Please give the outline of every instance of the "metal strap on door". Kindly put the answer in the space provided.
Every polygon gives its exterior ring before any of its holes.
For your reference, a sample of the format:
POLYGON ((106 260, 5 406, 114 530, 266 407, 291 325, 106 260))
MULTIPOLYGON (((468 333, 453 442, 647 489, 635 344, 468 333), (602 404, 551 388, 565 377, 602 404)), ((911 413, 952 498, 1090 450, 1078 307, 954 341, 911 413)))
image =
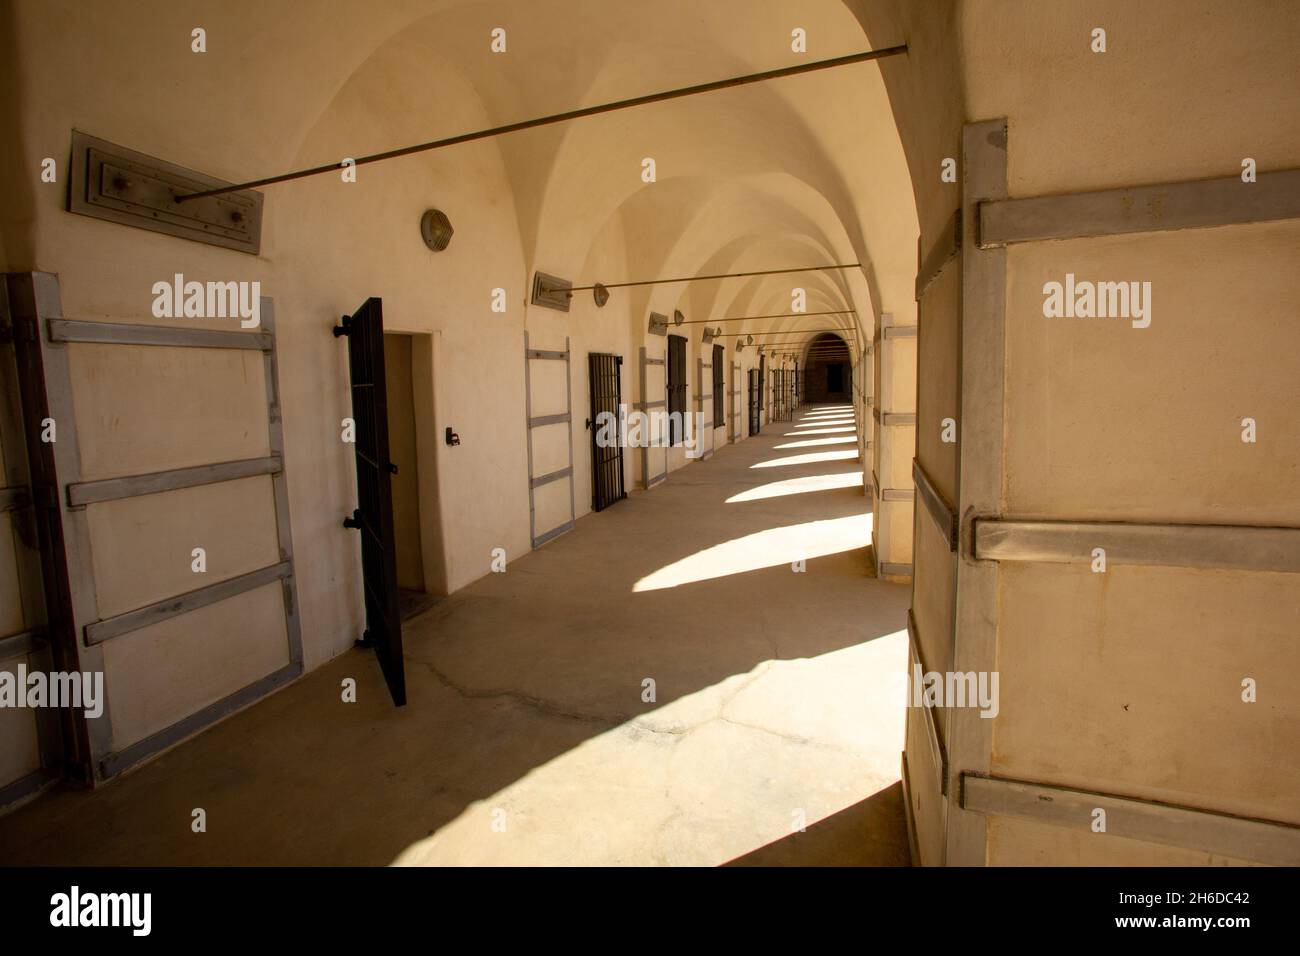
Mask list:
POLYGON ((703 394, 702 390, 706 381, 705 372, 709 373, 708 382, 712 385, 712 363, 705 363, 702 358, 697 358, 697 392, 695 398, 697 410, 696 421, 702 424, 697 439, 701 460, 711 457, 715 450, 714 438, 712 391, 703 394), (705 401, 708 401, 709 416, 708 420, 704 420, 705 401))
POLYGON ((564 351, 532 349, 529 345, 529 337, 526 330, 524 334, 527 449, 530 519, 530 535, 532 547, 537 548, 548 541, 573 528, 576 515, 574 499, 573 474, 571 363, 570 339, 566 337, 564 351), (563 361, 565 365, 565 412, 534 417, 532 413, 531 367, 532 361, 563 361), (558 425, 565 425, 567 432, 568 466, 540 476, 534 475, 534 429, 558 425), (559 480, 567 480, 569 484, 569 518, 559 525, 539 533, 537 527, 535 489, 559 480))
MULTIPOLYGON (((652 421, 656 418, 650 410, 657 408, 666 408, 666 399, 650 402, 647 395, 647 371, 650 366, 663 366, 665 370, 665 389, 667 370, 667 341, 665 338, 665 357, 660 359, 648 358, 645 346, 639 348, 639 390, 640 400, 636 405, 636 409, 652 421)), ((668 468, 668 450, 665 442, 663 470, 654 475, 650 474, 649 458, 655 443, 652 439, 642 445, 641 465, 642 487, 648 490, 666 479, 668 468)))

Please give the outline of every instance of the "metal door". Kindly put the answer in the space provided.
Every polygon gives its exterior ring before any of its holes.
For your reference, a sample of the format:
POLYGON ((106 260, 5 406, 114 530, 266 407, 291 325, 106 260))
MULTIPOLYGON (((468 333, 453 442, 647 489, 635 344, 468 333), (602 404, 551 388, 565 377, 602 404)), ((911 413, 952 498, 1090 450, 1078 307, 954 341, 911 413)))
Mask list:
POLYGON ((713 428, 723 427, 726 423, 725 368, 726 356, 725 349, 720 345, 715 345, 712 354, 712 370, 713 428))
POLYGON ((622 357, 613 354, 589 353, 590 417, 586 423, 591 432, 592 482, 592 509, 597 512, 626 497, 623 467, 623 448, 621 438, 620 402, 622 357))
POLYGON ((683 336, 669 335, 668 341, 666 378, 669 443, 673 448, 683 443, 685 435, 685 417, 687 413, 686 346, 687 341, 683 336))
POLYGON ((400 707, 406 702, 400 616, 397 587, 391 478, 396 469, 389 457, 388 427, 381 299, 371 297, 351 316, 345 316, 334 332, 348 338, 353 418, 355 423, 354 449, 357 478, 358 507, 343 525, 360 531, 366 628, 360 645, 374 647, 394 703, 400 707))
POLYGON ((761 376, 758 369, 749 369, 748 374, 748 435, 753 436, 759 434, 760 426, 761 388, 761 376))

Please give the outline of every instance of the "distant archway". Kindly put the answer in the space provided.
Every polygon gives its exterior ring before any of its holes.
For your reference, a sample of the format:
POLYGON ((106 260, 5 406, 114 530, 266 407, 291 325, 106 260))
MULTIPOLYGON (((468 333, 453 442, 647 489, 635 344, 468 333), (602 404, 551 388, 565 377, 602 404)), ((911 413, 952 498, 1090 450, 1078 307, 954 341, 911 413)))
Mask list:
POLYGON ((852 386, 852 357, 844 340, 835 334, 823 333, 815 337, 806 348, 804 363, 805 374, 804 393, 807 402, 850 401, 852 386))

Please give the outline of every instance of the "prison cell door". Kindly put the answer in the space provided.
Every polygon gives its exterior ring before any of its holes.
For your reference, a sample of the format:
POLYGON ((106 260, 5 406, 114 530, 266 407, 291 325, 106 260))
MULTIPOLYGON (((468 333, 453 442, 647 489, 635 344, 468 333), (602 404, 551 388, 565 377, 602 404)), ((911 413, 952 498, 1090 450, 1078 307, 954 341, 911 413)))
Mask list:
POLYGON ((621 391, 621 357, 613 354, 589 353, 590 417, 586 424, 591 433, 592 477, 592 508, 597 512, 626 497, 623 467, 623 451, 619 410, 621 391))
MULTIPOLYGON (((45 272, 5 276, 20 400, 3 410, 8 504, 18 507, 26 485, 42 569, 40 580, 19 581, 23 600, 43 594, 45 607, 23 607, 24 637, 10 633, 17 617, 1 613, 0 650, 5 657, 28 656, 30 666, 103 675, 102 708, 93 716, 81 707, 60 708, 63 772, 86 783, 109 778, 239 710, 300 675, 303 661, 282 427, 273 301, 260 298, 260 326, 254 331, 233 329, 229 320, 163 326, 144 321, 93 321, 63 317, 58 277, 45 272), (25 461, 12 461, 14 416, 23 422, 25 461), (32 660, 32 649, 49 655, 42 664, 32 660)), ((0 738, 0 767, 13 767, 13 744, 0 738)))
POLYGON ((761 390, 761 377, 758 369, 749 369, 748 374, 748 435, 754 436, 759 434, 760 426, 761 390))
POLYGON ((354 457, 356 466, 358 506, 343 526, 360 531, 366 630, 360 645, 373 646, 395 705, 402 706, 406 701, 400 613, 397 579, 391 476, 396 470, 389 457, 388 422, 381 299, 369 298, 353 315, 344 317, 334 335, 347 337, 351 383, 352 415, 355 425, 354 457))

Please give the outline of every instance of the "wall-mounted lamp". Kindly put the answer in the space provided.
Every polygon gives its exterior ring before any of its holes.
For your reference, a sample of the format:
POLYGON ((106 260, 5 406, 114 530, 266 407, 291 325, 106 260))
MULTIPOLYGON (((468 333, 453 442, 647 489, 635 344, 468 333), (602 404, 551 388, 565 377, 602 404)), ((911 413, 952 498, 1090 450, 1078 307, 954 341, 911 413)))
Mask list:
POLYGON ((603 284, 597 283, 593 287, 593 298, 595 303, 598 307, 602 307, 608 302, 610 295, 609 290, 603 284))
POLYGON ((445 440, 447 445, 452 446, 461 444, 461 440, 458 434, 454 431, 452 427, 448 426, 445 431, 445 440))
POLYGON ((651 312, 649 318, 649 322, 648 329, 649 333, 659 335, 666 335, 668 327, 668 316, 659 313, 651 312))
POLYGON ((675 310, 673 314, 673 319, 674 325, 680 326, 685 322, 685 318, 683 314, 680 310, 675 310))
POLYGON ((442 211, 435 209, 429 209, 424 212, 420 221, 420 230, 422 239, 428 248, 435 253, 446 249, 453 235, 454 231, 448 218, 442 211))

